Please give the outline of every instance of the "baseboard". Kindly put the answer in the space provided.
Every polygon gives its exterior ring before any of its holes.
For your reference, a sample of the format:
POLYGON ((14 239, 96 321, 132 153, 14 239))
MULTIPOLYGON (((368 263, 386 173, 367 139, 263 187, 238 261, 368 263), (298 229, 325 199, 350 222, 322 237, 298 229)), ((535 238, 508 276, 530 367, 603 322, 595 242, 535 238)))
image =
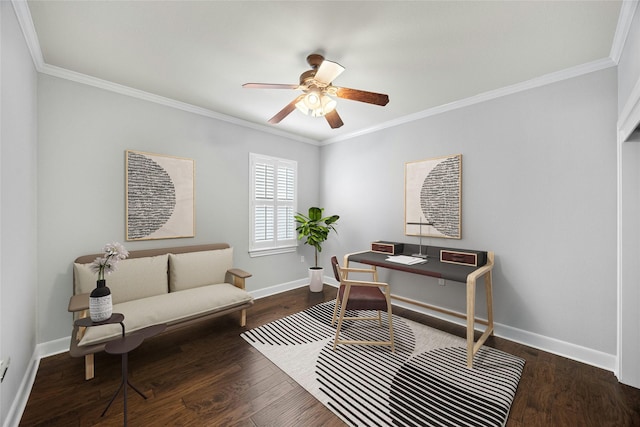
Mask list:
MULTIPOLYGON (((495 336, 541 350, 613 372, 617 362, 617 357, 613 355, 519 329, 497 323, 495 323, 495 336)), ((41 358, 65 352, 69 349, 70 336, 37 345, 26 373, 4 423, 2 427, 14 427, 18 426, 29 397, 37 372, 41 358)), ((249 292, 256 300, 309 285, 306 278, 249 292)), ((394 305, 460 325, 465 326, 465 321, 459 318, 400 301, 393 301, 394 305)), ((325 276, 324 283, 337 288, 339 283, 333 278, 325 276)))
POLYGON ((249 292, 255 299, 259 299, 263 298, 284 292, 306 286, 309 284, 309 279, 305 278, 294 281, 281 284, 249 292))
MULTIPOLYGON (((544 351, 550 353, 594 366, 603 369, 614 372, 617 358, 615 355, 602 352, 592 349, 534 333, 495 322, 494 325, 494 335, 498 337, 544 351)), ((466 327, 466 321, 459 318, 400 301, 392 301, 394 305, 413 311, 466 327)))
POLYGON ((531 332, 496 323, 495 326, 495 335, 502 338, 567 358, 613 372, 615 370, 617 359, 616 355, 606 353, 553 338, 541 335, 531 332))
POLYGON ((71 336, 66 337, 62 338, 37 345, 33 355, 39 359, 50 356, 63 353, 69 351, 71 336))
POLYGON ((31 359, 28 366, 19 388, 8 412, 2 427, 18 427, 28 400, 39 366, 40 358, 36 356, 36 350, 31 359))
MULTIPOLYGON (((617 359, 616 355, 606 353, 531 332, 498 323, 494 323, 494 335, 498 337, 580 362, 585 363, 603 369, 614 372, 617 365, 617 359)), ((466 326, 466 321, 457 317, 449 315, 408 303, 397 301, 392 301, 393 305, 405 308, 409 310, 421 313, 463 326, 466 326)), ((337 287, 338 283, 334 278, 325 277, 325 283, 337 287)))

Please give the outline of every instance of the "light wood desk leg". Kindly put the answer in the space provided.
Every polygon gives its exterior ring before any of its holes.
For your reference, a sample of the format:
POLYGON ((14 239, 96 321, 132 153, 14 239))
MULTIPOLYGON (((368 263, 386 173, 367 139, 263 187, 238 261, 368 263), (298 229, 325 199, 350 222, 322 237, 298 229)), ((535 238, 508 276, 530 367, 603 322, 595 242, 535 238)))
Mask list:
POLYGON ((492 296, 492 272, 490 271, 486 273, 484 278, 485 282, 486 299, 487 307, 487 316, 488 324, 487 329, 491 331, 489 335, 493 335, 494 329, 493 309, 492 296))
POLYGON ((475 304, 476 282, 475 280, 467 280, 467 353, 467 368, 473 368, 474 344, 474 337, 475 315, 475 304))

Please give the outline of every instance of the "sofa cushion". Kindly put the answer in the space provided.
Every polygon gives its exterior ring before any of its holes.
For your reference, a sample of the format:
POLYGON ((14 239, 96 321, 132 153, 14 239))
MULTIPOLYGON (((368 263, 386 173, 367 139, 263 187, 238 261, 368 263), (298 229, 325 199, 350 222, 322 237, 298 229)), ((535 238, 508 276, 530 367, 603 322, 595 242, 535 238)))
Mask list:
POLYGON ((226 271, 233 267, 233 248, 228 248, 224 249, 176 254, 169 254, 169 286, 170 292, 180 291, 197 287, 225 282, 226 271))
MULTIPOLYGON (((168 293, 168 278, 167 274, 168 254, 158 256, 127 259, 118 262, 114 272, 105 276, 107 286, 111 290, 113 303, 115 304, 168 293)), ((96 287, 97 274, 92 272, 88 264, 82 264, 74 263, 74 294, 89 293, 96 287)))
MULTIPOLYGON (((123 313, 126 334, 152 325, 164 323, 169 326, 173 324, 199 317, 218 311, 242 305, 252 300, 252 296, 245 291, 227 283, 223 283, 190 289, 178 292, 159 295, 139 300, 125 302, 113 305, 113 313, 123 313)), ((85 334, 78 344, 80 346, 102 342, 120 336, 122 329, 118 323, 87 328, 85 334)))

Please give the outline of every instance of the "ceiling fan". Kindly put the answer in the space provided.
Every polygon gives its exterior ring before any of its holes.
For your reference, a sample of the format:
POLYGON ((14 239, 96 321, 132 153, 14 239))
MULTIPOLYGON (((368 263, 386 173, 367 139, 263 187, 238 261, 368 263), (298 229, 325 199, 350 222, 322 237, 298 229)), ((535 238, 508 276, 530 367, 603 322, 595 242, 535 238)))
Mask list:
POLYGON ((344 71, 344 67, 335 62, 325 60, 321 54, 312 54, 307 57, 307 61, 312 69, 304 72, 300 76, 300 84, 292 84, 245 83, 242 87, 249 88, 280 89, 287 89, 302 90, 303 92, 269 120, 270 124, 277 124, 297 108, 305 114, 314 117, 325 117, 331 128, 339 128, 344 124, 336 110, 336 101, 331 97, 335 97, 384 106, 389 102, 388 95, 348 88, 333 86, 332 82, 344 71))

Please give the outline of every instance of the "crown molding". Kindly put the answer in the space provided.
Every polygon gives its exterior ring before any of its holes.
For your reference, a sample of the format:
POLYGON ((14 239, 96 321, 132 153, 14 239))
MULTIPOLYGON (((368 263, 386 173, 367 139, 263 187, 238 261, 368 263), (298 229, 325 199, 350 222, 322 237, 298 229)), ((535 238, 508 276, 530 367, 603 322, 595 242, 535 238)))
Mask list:
POLYGON ((620 135, 621 141, 626 141, 635 130, 640 123, 640 80, 639 78, 631 92, 625 105, 619 115, 619 119, 617 125, 620 135))
POLYGON ((523 82, 486 92, 467 98, 431 108, 420 112, 415 113, 393 120, 382 123, 376 126, 361 130, 360 131, 325 140, 321 143, 325 145, 345 140, 386 129, 451 111, 524 91, 554 83, 616 66, 613 60, 607 57, 599 60, 549 74, 523 82))
POLYGON ((638 5, 638 0, 633 0, 631 1, 627 0, 622 2, 621 8, 610 54, 610 58, 617 64, 618 64, 631 27, 632 21, 638 5))
POLYGON ((45 63, 33 21, 26 0, 11 0, 20 26, 31 54, 34 65, 37 71, 44 74, 80 83, 113 92, 151 102, 184 111, 234 124, 240 126, 315 145, 319 145, 318 141, 271 127, 250 122, 200 107, 129 87, 45 63))
POLYGON ((36 69, 39 73, 42 69, 44 64, 44 60, 35 27, 26 0, 11 0, 15 12, 33 61, 36 69))
POLYGON ((97 78, 51 65, 45 63, 35 29, 26 0, 11 0, 37 71, 46 74, 129 96, 188 112, 223 121, 244 127, 314 145, 327 145, 361 136, 472 105, 575 77, 611 67, 616 66, 628 34, 633 16, 638 5, 638 0, 623 1, 610 57, 556 72, 526 81, 425 110, 354 132, 320 141, 270 127, 243 120, 207 109, 97 78))
POLYGON ((290 133, 267 126, 254 123, 207 109, 133 88, 55 66, 47 64, 44 64, 39 72, 52 76, 72 81, 128 96, 176 109, 192 113, 230 123, 240 126, 311 144, 318 144, 318 141, 290 133))

